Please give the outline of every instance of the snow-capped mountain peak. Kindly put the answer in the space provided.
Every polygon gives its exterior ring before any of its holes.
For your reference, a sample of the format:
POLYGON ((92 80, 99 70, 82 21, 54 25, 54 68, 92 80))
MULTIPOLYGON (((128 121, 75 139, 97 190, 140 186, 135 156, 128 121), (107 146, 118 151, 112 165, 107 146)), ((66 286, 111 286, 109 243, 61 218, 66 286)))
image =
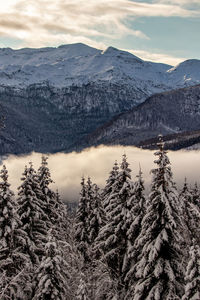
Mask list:
POLYGON ((143 60, 136 56, 131 53, 130 53, 126 51, 120 50, 116 48, 109 46, 106 50, 102 51, 102 54, 105 56, 109 56, 121 58, 119 57, 128 57, 132 59, 134 59, 138 61, 143 61, 143 60))
POLYGON ((113 47, 109 47, 104 51, 93 48, 81 43, 65 45, 57 47, 47 47, 38 49, 26 48, 15 50, 8 48, 0 49, 0 85, 25 87, 31 84, 38 84, 49 82, 50 85, 57 87, 64 87, 74 85, 80 86, 92 82, 100 83, 105 82, 121 83, 132 86, 133 85, 138 89, 142 90, 149 95, 153 93, 178 87, 182 87, 186 85, 192 85, 200 82, 200 60, 189 60, 184 62, 173 68, 164 64, 160 64, 144 61, 131 53, 117 49, 113 47))

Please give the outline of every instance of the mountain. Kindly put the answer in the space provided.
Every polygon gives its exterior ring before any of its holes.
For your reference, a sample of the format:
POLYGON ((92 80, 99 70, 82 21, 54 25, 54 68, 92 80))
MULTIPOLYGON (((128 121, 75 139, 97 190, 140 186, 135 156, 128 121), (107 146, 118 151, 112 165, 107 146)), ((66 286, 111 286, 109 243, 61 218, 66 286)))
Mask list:
POLYGON ((56 48, 51 47, 36 49, 27 48, 16 50, 8 48, 0 49, 0 114, 5 117, 5 129, 0 131, 0 154, 11 153, 26 153, 32 151, 48 152, 67 151, 73 150, 78 146, 86 145, 85 137, 117 115, 134 108, 143 102, 150 96, 154 94, 200 83, 200 60, 188 60, 174 67, 164 64, 147 62, 127 52, 110 47, 104 51, 93 48, 83 44, 73 44, 71 45, 63 45, 56 48))
MULTIPOLYGON (((135 145, 150 148, 154 142, 147 139, 156 137, 159 134, 167 135, 171 134, 171 143, 175 143, 175 139, 182 137, 181 132, 192 131, 200 129, 200 85, 189 87, 162 93, 156 94, 150 97, 143 103, 139 105, 134 109, 115 117, 113 120, 96 130, 93 134, 89 135, 87 142, 92 145, 105 144, 135 145)), ((194 137, 192 133, 188 134, 188 139, 194 137)))
POLYGON ((55 87, 65 87, 73 85, 81 85, 90 83, 109 82, 121 84, 128 84, 133 85, 144 93, 150 94, 171 88, 184 86, 187 84, 192 85, 199 83, 200 77, 199 73, 200 61, 196 60, 189 60, 182 63, 175 67, 164 64, 144 61, 130 53, 110 47, 104 51, 96 49, 80 43, 80 44, 63 45, 56 48, 50 47, 35 49, 27 48, 16 50, 8 48, 0 49, 0 85, 10 86, 22 88, 26 87, 32 84, 48 84, 55 87))

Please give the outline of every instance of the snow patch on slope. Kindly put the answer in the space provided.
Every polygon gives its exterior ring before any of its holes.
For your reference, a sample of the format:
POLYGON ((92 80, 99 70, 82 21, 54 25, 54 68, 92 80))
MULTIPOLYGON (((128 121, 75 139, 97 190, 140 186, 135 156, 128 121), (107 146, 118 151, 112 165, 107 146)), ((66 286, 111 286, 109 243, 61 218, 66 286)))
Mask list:
POLYGON ((187 83, 189 86, 191 82, 195 84, 197 84, 199 83, 200 75, 200 60, 195 59, 191 59, 183 62, 172 68, 167 71, 168 72, 170 76, 170 80, 178 84, 180 81, 180 83, 184 82, 187 86, 187 83))

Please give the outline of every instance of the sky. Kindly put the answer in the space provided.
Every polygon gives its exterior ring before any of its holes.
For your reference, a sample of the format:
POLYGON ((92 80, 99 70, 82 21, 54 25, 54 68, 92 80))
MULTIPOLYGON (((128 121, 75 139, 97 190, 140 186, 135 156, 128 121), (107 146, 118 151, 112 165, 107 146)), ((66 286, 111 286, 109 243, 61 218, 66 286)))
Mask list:
POLYGON ((168 64, 175 65, 183 60, 193 58, 200 59, 200 0, 93 0, 7 0, 0 3, 0 48, 9 47, 16 49, 26 47, 32 47, 36 48, 50 46, 58 46, 62 44, 81 43, 103 50, 110 46, 128 51, 146 60, 168 63, 168 64))
MULTIPOLYGON (((155 158, 154 153, 156 151, 144 150, 133 147, 114 146, 110 147, 104 146, 100 146, 96 148, 89 148, 79 153, 75 152, 66 154, 64 153, 58 153, 49 155, 48 163, 54 183, 52 184, 52 188, 59 191, 63 200, 66 202, 78 201, 79 195, 81 178, 83 175, 86 179, 89 175, 93 183, 95 183, 102 188, 105 186, 105 182, 114 164, 116 159, 120 165, 122 159, 122 155, 126 153, 128 162, 132 171, 132 180, 136 181, 136 175, 138 174, 140 165, 143 173, 143 177, 145 181, 146 193, 149 192, 152 176, 150 172, 155 166, 154 162, 155 158)), ((175 180, 179 189, 182 187, 186 176, 189 184, 193 186, 195 182, 199 182, 199 177, 200 173, 199 169, 200 161, 200 152, 199 151, 169 151, 168 155, 171 162, 171 166, 174 177, 175 180)), ((3 162, 7 166, 9 177, 9 181, 13 190, 17 195, 17 188, 20 184, 21 175, 24 170, 25 165, 29 165, 30 160, 32 162, 35 169, 37 170, 41 162, 41 153, 33 153, 29 155, 21 156, 10 155, 3 162)))

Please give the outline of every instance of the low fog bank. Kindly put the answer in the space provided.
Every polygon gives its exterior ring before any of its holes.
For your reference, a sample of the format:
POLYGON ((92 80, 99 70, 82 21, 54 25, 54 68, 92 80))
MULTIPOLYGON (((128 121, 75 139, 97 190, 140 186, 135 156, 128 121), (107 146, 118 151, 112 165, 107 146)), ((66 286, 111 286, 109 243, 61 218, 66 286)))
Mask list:
MULTIPOLYGON (((109 147, 101 146, 97 148, 90 148, 78 153, 74 152, 66 154, 64 153, 50 154, 48 162, 52 177, 55 183, 51 185, 54 190, 58 189, 61 195, 63 200, 67 202, 77 201, 79 196, 81 176, 89 177, 90 176, 93 182, 98 184, 101 187, 103 187, 116 159, 121 164, 122 154, 126 154, 132 170, 132 179, 134 180, 138 172, 140 163, 142 169, 146 187, 148 191, 151 181, 151 177, 150 170, 155 167, 153 162, 155 158, 154 153, 156 151, 144 150, 133 147, 125 147, 119 146, 109 147)), ((193 185, 196 182, 200 183, 200 151, 177 151, 175 152, 169 151, 169 155, 175 180, 180 188, 181 187, 186 176, 189 183, 193 185)), ((9 179, 11 186, 15 193, 17 193, 17 188, 20 184, 20 179, 25 166, 31 161, 36 169, 40 166, 41 160, 41 153, 33 153, 26 156, 17 156, 11 155, 3 160, 2 163, 5 164, 9 172, 9 179)))

